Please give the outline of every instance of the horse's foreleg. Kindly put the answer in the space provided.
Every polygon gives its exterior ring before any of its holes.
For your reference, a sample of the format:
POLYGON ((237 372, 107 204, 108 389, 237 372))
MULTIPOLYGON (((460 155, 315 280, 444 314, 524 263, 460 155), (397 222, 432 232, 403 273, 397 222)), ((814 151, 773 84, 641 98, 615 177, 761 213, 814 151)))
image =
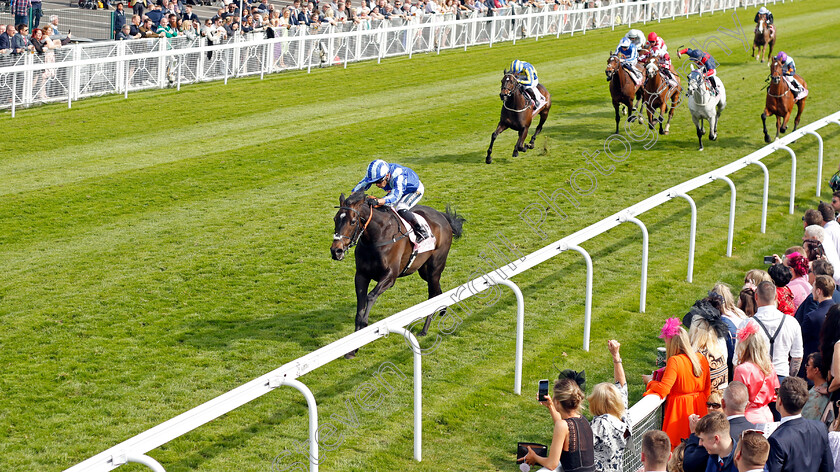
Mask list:
POLYGON ((781 131, 782 123, 782 119, 784 119, 780 116, 776 116, 776 131, 775 140, 778 140, 781 131))
MULTIPOLYGON (((366 276, 357 273, 354 280, 357 303, 357 308, 355 320, 355 332, 367 326, 368 322, 368 315, 370 310, 367 301, 367 292, 371 279, 366 276)), ((345 354, 345 358, 350 359, 355 358, 358 349, 345 354)))
MULTIPOLYGON (((429 299, 433 298, 441 294, 442 290, 440 284, 441 271, 437 271, 437 274, 431 274, 427 279, 429 299)), ((425 321, 424 326, 419 335, 424 336, 428 333, 434 314, 434 313, 428 315, 425 321)), ((440 316, 444 316, 446 313, 446 306, 439 312, 440 316)))
POLYGON ((709 136, 709 140, 713 141, 717 141, 717 125, 719 118, 717 115, 712 115, 709 120, 710 129, 709 136))
POLYGON ((615 113, 615 119, 616 127, 615 134, 619 134, 620 113, 619 112, 620 105, 616 101, 612 104, 614 105, 615 113))
POLYGON ((767 110, 766 109, 762 112, 761 116, 763 128, 764 137, 765 143, 770 143, 771 141, 770 137, 767 130, 766 123, 766 119, 769 114, 767 110))
POLYGON ((492 159, 491 155, 494 142, 500 133, 507 129, 507 126, 500 121, 498 125, 496 130, 492 133, 491 137, 491 141, 489 147, 487 151, 486 162, 488 164, 492 163, 492 159))
POLYGON ((782 119, 781 117, 781 122, 780 129, 781 133, 785 133, 787 131, 787 127, 791 112, 789 110, 782 119))
POLYGON ((519 152, 526 152, 527 150, 524 145, 525 140, 526 140, 529 127, 523 127, 523 129, 519 131, 519 137, 515 146, 512 156, 514 157, 518 157, 519 152))
POLYGON ((702 118, 698 118, 692 115, 692 119, 695 126, 699 144, 699 150, 701 151, 703 150, 702 137, 704 133, 703 128, 702 118))

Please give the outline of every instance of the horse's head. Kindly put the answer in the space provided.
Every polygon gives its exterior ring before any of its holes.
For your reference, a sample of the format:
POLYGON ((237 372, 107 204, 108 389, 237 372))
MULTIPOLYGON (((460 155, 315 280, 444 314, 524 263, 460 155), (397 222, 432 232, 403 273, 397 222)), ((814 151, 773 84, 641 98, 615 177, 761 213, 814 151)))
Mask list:
POLYGON ((772 83, 776 84, 780 83, 782 75, 782 64, 777 57, 773 57, 769 64, 770 70, 770 78, 772 83))
POLYGON ((364 232, 367 223, 372 216, 370 205, 367 202, 366 196, 363 190, 359 190, 345 199, 344 194, 340 195, 338 210, 334 218, 335 224, 335 231, 331 248, 331 254, 333 259, 339 261, 343 259, 349 249, 356 245, 364 232))
POLYGON ((654 78, 658 72, 660 67, 659 64, 658 57, 653 57, 645 66, 646 73, 648 78, 654 78))
POLYGON ((507 101, 508 98, 513 94, 517 87, 519 83, 515 74, 508 70, 504 70, 504 74, 501 83, 500 99, 503 101, 507 101))
POLYGON ((615 53, 611 52, 609 57, 607 61, 607 66, 605 72, 607 81, 610 81, 620 66, 620 62, 618 57, 615 53))
POLYGON ((767 17, 766 14, 759 14, 759 20, 757 25, 757 29, 760 34, 763 34, 766 26, 767 17))
POLYGON ((688 74, 688 81, 687 94, 691 95, 701 88, 703 82, 702 73, 698 70, 694 70, 688 74))

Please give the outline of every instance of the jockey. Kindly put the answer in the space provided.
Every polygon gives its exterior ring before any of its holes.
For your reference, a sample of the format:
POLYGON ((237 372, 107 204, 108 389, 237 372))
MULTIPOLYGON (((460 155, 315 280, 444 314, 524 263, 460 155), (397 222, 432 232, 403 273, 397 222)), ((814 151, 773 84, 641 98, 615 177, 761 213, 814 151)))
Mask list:
POLYGON ((384 160, 378 159, 373 161, 368 165, 366 175, 354 188, 353 193, 361 189, 366 190, 374 185, 387 191, 387 195, 383 198, 371 198, 376 204, 394 207, 398 214, 410 224, 416 233, 416 240, 418 244, 429 237, 424 227, 422 227, 410 209, 418 203, 424 194, 424 187, 416 173, 409 168, 395 164, 388 164, 384 160))
POLYGON ((710 54, 698 49, 684 48, 678 51, 678 58, 685 54, 700 68, 704 76, 708 78, 714 93, 717 94, 717 87, 716 80, 712 78, 716 76, 716 68, 717 64, 714 58, 710 54))
POLYGON ((795 78, 796 72, 796 68, 794 60, 783 51, 780 51, 776 57, 776 58, 782 65, 782 71, 783 77, 787 80, 796 97, 801 91, 801 86, 795 78))
POLYGON ((526 91, 530 92, 531 96, 535 103, 535 107, 539 106, 545 99, 538 89, 539 82, 536 70, 530 63, 518 60, 513 60, 510 66, 510 71, 517 75, 519 83, 525 86, 526 91))
POLYGON ((658 36, 655 32, 650 32, 648 36, 647 48, 649 52, 647 57, 659 57, 661 61, 667 68, 662 70, 669 75, 675 75, 676 73, 671 62, 664 39, 658 36))
POLYGON ((766 23, 769 25, 773 25, 773 14, 766 7, 762 6, 756 14, 754 20, 755 23, 758 24, 760 15, 766 15, 766 23))
POLYGON ((640 49, 643 45, 644 41, 644 33, 637 29, 631 29, 625 34, 624 38, 626 38, 633 42, 636 48, 636 49, 640 49))
POLYGON ((618 55, 620 63, 636 78, 637 83, 641 77, 641 72, 635 67, 639 58, 636 45, 633 41, 626 37, 621 39, 621 40, 615 52, 616 55, 618 55))

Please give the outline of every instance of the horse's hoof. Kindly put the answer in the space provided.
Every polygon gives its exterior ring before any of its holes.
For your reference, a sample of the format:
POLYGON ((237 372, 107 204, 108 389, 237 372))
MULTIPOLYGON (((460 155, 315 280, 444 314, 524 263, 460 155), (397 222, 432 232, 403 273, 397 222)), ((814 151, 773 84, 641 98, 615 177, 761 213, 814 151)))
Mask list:
POLYGON ((664 135, 668 133, 667 132, 661 129, 660 128, 659 133, 660 135, 664 135))
POLYGON ((765 143, 771 143, 771 140, 769 136, 767 135, 765 135, 764 139, 765 143))
POLYGON ((427 331, 423 330, 424 331, 420 331, 417 335, 418 337, 422 337, 427 335, 427 331))
POLYGON ((514 158, 518 157, 519 153, 515 151, 514 153, 513 151, 512 157, 514 157, 514 158))
POLYGON ((356 356, 356 354, 352 352, 348 353, 347 352, 344 356, 345 359, 354 359, 356 356))
POLYGON ((702 151, 704 150, 704 147, 700 146, 702 147, 698 147, 700 148, 697 150, 702 151))
POLYGON ((527 149, 533 149, 534 147, 534 145, 530 143, 528 144, 526 144, 525 147, 527 149))
POLYGON ((781 129, 780 127, 780 132, 783 133, 785 133, 787 129, 786 127, 782 127, 781 129))
POLYGON ((487 165, 492 163, 492 159, 491 156, 487 156, 485 161, 487 165))
POLYGON ((667 131, 666 129, 665 131, 661 133, 664 135, 668 135, 669 133, 668 129, 667 131))
POLYGON ((717 135, 712 136, 711 134, 709 137, 709 139, 712 141, 716 141, 717 139, 717 135))

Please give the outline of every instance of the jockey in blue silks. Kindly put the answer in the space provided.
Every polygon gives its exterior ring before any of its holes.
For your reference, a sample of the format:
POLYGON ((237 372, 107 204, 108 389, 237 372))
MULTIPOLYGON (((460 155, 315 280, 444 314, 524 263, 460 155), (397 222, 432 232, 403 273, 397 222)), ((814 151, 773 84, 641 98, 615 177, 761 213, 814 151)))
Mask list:
POLYGON ((533 65, 527 62, 518 60, 513 60, 510 66, 510 72, 516 74, 518 82, 525 86, 525 90, 530 93, 537 107, 544 101, 544 96, 539 92, 538 87, 539 83, 537 73, 533 65))
POLYGON ((389 164, 383 160, 378 159, 371 162, 367 168, 366 176, 354 187, 353 192, 362 189, 367 191, 373 184, 389 193, 383 198, 375 198, 376 204, 394 207, 398 214, 410 224, 416 233, 416 242, 418 243, 428 238, 429 234, 419 223, 411 210, 422 198, 424 191, 424 187, 416 173, 409 168, 395 164, 389 164))
POLYGON ((637 82, 641 77, 641 72, 636 67, 639 57, 636 44, 630 39, 624 36, 619 43, 615 53, 619 57, 619 61, 635 78, 637 82))
POLYGON ((684 48, 678 51, 678 58, 685 54, 692 60, 701 71, 706 78, 708 78, 714 93, 717 94, 717 87, 716 80, 711 77, 716 77, 716 68, 717 64, 714 58, 710 54, 698 49, 684 48))

